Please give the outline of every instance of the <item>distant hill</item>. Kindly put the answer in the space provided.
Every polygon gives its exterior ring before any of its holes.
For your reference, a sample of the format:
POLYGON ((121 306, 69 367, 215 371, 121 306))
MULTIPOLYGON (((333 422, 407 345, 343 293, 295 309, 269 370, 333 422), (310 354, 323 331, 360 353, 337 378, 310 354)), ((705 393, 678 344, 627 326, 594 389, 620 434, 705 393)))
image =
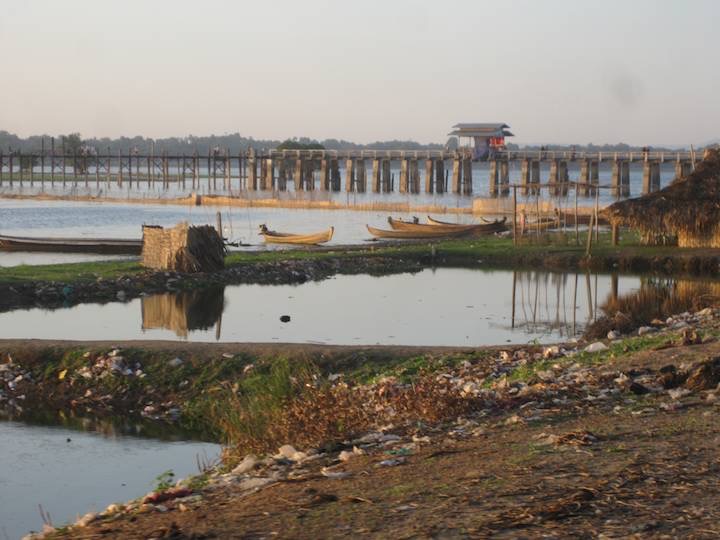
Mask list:
MULTIPOLYGON (((206 154, 214 148, 226 149, 233 154, 252 148, 256 150, 276 148, 283 144, 288 148, 293 147, 303 148, 320 147, 330 150, 364 149, 373 150, 397 149, 402 150, 436 150, 444 148, 446 144, 437 143, 423 144, 409 140, 398 140, 378 141, 367 144, 362 144, 340 139, 326 139, 320 141, 305 137, 297 137, 283 141, 270 139, 257 139, 234 133, 221 135, 173 137, 154 139, 140 136, 112 138, 91 138, 83 140, 84 144, 103 152, 109 148, 111 152, 124 151, 135 148, 143 154, 154 146, 154 152, 182 153, 191 154, 196 151, 200 154, 206 154)), ((39 152, 44 138, 46 148, 49 152, 51 135, 39 135, 23 138, 5 131, 0 131, 0 150, 6 152, 11 149, 26 152, 39 152)), ((598 145, 590 143, 583 145, 569 145, 551 144, 543 145, 547 150, 570 151, 574 148, 577 151, 605 152, 640 151, 641 147, 622 143, 598 145)), ((508 143, 508 149, 540 150, 541 144, 518 145, 514 143, 508 143)), ((672 146, 651 146, 653 151, 672 151, 679 148, 672 146)), ((61 148, 61 136, 55 136, 55 143, 58 153, 61 148)), ((719 138, 702 145, 720 144, 719 138)), ((451 148, 455 146, 448 141, 451 148)))
MULTIPOLYGON (((85 145, 93 147, 102 152, 109 148, 111 152, 124 151, 135 148, 144 153, 153 146, 155 152, 182 153, 192 154, 195 150, 202 155, 214 148, 226 149, 233 154, 252 148, 258 150, 276 148, 284 143, 287 148, 293 146, 302 148, 321 147, 331 150, 362 149, 392 149, 415 150, 442 149, 442 144, 423 144, 413 141, 401 140, 379 141, 368 144, 360 144, 338 139, 328 139, 319 141, 305 137, 295 138, 286 140, 258 139, 243 136, 238 133, 222 135, 176 137, 153 139, 139 136, 114 138, 94 138, 82 139, 85 145)), ((37 152, 41 149, 43 136, 45 140, 45 147, 49 152, 51 141, 51 135, 40 135, 23 138, 5 131, 0 131, 0 149, 5 152, 10 149, 28 152, 37 152)), ((62 136, 56 136, 55 141, 56 150, 60 152, 62 136)))

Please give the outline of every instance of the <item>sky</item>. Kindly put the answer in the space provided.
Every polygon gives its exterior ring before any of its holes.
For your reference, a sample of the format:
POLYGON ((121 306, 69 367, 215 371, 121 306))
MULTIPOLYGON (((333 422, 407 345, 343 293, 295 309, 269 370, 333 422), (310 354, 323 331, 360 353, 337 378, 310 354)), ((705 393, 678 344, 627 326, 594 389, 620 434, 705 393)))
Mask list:
POLYGON ((507 122, 512 128, 515 143, 559 143, 700 144, 720 137, 720 72, 717 68, 717 52, 720 48, 720 1, 714 0, 303 0, 194 0, 0 0, 0 129, 22 135, 79 132, 86 136, 142 136, 155 137, 235 133, 258 138, 282 139, 295 136, 344 139, 362 143, 395 138, 444 143, 451 126, 459 122, 507 122))

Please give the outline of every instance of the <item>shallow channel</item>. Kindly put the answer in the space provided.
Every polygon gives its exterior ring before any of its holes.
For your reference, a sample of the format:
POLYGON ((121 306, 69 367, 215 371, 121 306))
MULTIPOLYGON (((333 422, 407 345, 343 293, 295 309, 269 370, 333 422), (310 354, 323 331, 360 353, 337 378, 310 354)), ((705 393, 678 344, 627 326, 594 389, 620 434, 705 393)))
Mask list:
POLYGON ((176 480, 198 472, 196 459, 211 460, 219 455, 219 445, 185 440, 175 437, 163 439, 130 435, 105 423, 87 422, 86 427, 92 431, 82 431, 60 427, 0 420, 0 538, 16 540, 32 530, 39 531, 43 526, 39 506, 49 514, 54 525, 58 526, 86 513, 101 511, 110 504, 124 502, 139 497, 152 490, 156 484, 156 477, 166 471, 173 470, 176 480))
POLYGON ((640 277, 544 272, 441 268, 379 277, 364 275, 340 275, 327 280, 296 285, 242 285, 188 293, 153 295, 125 303, 87 304, 51 311, 37 308, 0 314, 0 337, 25 339, 114 340, 185 340, 192 341, 318 343, 344 345, 375 345, 472 346, 507 343, 550 342, 577 336, 603 312, 598 308, 609 296, 633 292, 640 287, 640 277), (285 314, 291 318, 289 322, 280 321, 285 314))

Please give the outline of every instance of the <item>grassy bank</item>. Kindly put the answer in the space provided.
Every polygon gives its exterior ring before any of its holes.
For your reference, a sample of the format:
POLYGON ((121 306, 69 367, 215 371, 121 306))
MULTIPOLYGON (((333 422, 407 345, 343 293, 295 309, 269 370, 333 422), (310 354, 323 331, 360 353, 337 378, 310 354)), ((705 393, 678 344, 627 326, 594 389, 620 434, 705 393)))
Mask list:
MULTIPOLYGON (((225 258, 228 269, 256 264, 300 261, 304 262, 357 259, 407 259, 436 265, 453 264, 476 266, 529 266, 535 268, 545 267, 549 269, 587 267, 594 269, 646 270, 664 268, 674 271, 688 270, 692 272, 717 271, 717 261, 720 257, 720 250, 708 249, 684 249, 660 246, 640 246, 635 235, 625 234, 619 246, 611 246, 608 234, 601 234, 599 242, 593 246, 591 257, 587 259, 584 239, 577 245, 574 234, 560 233, 522 239, 520 245, 514 246, 511 238, 484 237, 472 239, 459 239, 428 243, 387 244, 380 242, 369 245, 331 247, 231 253, 225 258)), ((99 279, 114 279, 137 276, 146 272, 137 261, 111 261, 0 268, 0 285, 33 281, 59 282, 68 284, 89 282, 99 279)))

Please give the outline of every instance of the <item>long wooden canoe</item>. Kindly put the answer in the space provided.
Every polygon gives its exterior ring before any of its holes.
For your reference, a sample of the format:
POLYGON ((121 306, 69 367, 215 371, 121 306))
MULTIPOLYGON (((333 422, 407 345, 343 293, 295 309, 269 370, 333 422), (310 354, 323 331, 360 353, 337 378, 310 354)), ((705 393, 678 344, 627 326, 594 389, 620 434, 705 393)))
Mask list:
POLYGON ((303 235, 290 233, 284 233, 267 230, 261 230, 260 234, 264 237, 266 243, 299 244, 309 245, 325 243, 332 239, 334 232, 334 227, 330 227, 328 230, 316 233, 303 235))
POLYGON ((497 221, 484 224, 460 224, 440 223, 422 224, 402 221, 389 217, 388 221, 393 230, 418 231, 418 232, 433 231, 464 231, 470 234, 478 234, 499 232, 506 229, 505 220, 497 221))
POLYGON ((142 250, 142 240, 120 239, 69 238, 44 238, 20 237, 0 235, 0 250, 11 251, 39 252, 74 253, 128 254, 139 255, 142 250))
POLYGON ((416 230, 387 230, 379 229, 366 225, 369 233, 378 238, 401 239, 422 239, 447 238, 468 235, 472 234, 472 231, 463 229, 459 230, 438 229, 416 230))
MULTIPOLYGON (((556 212, 556 216, 560 215, 559 216, 561 223, 564 222, 568 226, 574 226, 575 222, 575 214, 571 212, 556 212)), ((592 215, 587 213, 577 214, 577 223, 581 225, 589 225, 592 215)), ((601 216, 598 216, 598 223, 601 225, 610 225, 607 219, 601 216)))
POLYGON ((483 227, 505 225, 507 221, 507 217, 503 217, 502 219, 498 220, 489 220, 481 217, 484 223, 478 224, 462 224, 447 222, 435 219, 428 215, 427 217, 428 224, 433 225, 439 226, 460 227, 476 227, 480 226, 483 227))

